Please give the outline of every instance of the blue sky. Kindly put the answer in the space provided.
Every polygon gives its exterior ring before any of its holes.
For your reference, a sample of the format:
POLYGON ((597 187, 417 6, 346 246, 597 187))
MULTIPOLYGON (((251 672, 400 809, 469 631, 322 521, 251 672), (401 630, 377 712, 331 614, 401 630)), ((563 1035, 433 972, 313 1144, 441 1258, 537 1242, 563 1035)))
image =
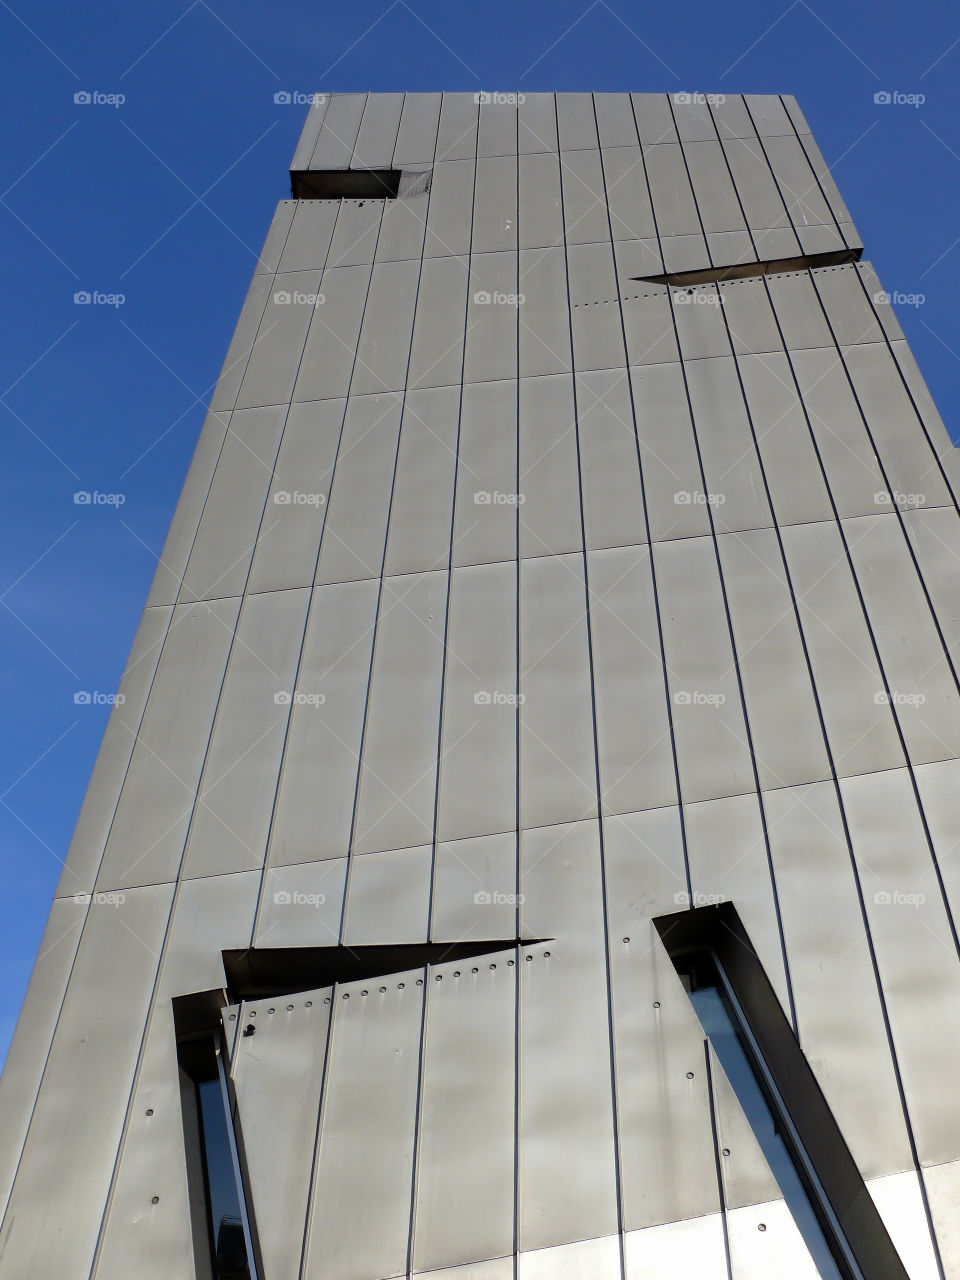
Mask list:
POLYGON ((7 126, 0 143, 3 343, 0 353, 0 411, 4 460, 0 481, 0 693, 6 725, 0 753, 0 1059, 11 1035, 59 872, 106 721, 107 707, 73 703, 76 691, 115 691, 219 366, 276 201, 288 195, 287 168, 306 109, 274 103, 277 91, 435 89, 592 89, 796 92, 886 288, 925 299, 897 310, 953 438, 960 434, 960 336, 956 332, 954 293, 960 283, 960 127, 955 88, 960 59, 960 11, 945 3, 760 3, 755 0, 639 6, 616 0, 450 5, 431 0, 354 0, 348 4, 198 0, 142 5, 105 0, 93 7, 48 0, 0 0, 1 95, 7 126), (77 490, 123 495, 123 504, 75 505, 77 490), (926 97, 920 105, 875 103, 879 91, 926 97), (78 91, 126 100, 75 103, 78 91), (115 298, 78 306, 79 291, 115 298))

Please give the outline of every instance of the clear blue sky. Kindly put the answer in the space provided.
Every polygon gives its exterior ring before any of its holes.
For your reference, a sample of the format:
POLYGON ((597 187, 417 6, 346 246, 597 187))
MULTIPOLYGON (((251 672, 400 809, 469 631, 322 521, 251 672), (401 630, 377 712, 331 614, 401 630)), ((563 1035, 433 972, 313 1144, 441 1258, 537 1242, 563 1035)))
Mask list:
POLYGON ((955 90, 960 61, 960 9, 945 3, 726 0, 724 4, 564 0, 453 5, 431 0, 357 0, 307 5, 285 0, 177 0, 149 5, 107 0, 93 6, 50 0, 0 0, 4 128, 0 171, 4 332, 0 363, 3 452, 0 557, 3 732, 0 765, 0 1059, 13 1029, 59 871, 106 722, 107 708, 74 704, 75 691, 115 691, 218 369, 276 201, 288 195, 287 168, 306 108, 274 104, 278 90, 558 89, 795 92, 831 166, 887 290, 926 295, 922 305, 898 308, 901 321, 953 437, 960 431, 960 344, 955 297, 960 281, 960 121, 955 90), (76 490, 124 494, 123 506, 75 506, 76 490), (76 291, 126 295, 122 305, 74 305, 76 291), (923 105, 875 105, 877 91, 926 95, 923 105), (82 91, 126 96, 122 105, 73 102, 82 91))

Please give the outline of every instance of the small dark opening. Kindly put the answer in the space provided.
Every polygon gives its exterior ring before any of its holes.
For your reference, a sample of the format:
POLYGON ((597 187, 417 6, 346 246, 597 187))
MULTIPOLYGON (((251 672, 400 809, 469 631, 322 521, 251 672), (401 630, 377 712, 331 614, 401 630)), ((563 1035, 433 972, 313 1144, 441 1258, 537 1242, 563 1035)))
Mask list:
POLYGON ((297 199, 393 199, 397 197, 401 178, 401 170, 291 170, 291 187, 293 197, 297 199))
POLYGON ((860 261, 862 249, 846 249, 779 259, 747 262, 725 266, 705 268, 687 271, 635 277, 630 278, 642 282, 663 284, 682 287, 759 277, 766 274, 774 274, 850 264, 860 261))

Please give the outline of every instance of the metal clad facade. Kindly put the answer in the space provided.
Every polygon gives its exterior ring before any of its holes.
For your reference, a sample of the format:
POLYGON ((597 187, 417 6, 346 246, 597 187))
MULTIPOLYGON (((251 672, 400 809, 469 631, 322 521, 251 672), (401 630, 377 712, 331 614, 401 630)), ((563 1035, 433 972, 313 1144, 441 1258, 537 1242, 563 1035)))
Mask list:
POLYGON ((191 1280, 195 1268, 171 999, 223 986, 222 950, 470 943, 478 951, 227 1008, 230 1071, 264 1279, 381 1280, 428 1274, 435 1280, 661 1280, 680 1275, 750 1280, 815 1274, 785 1203, 651 920, 706 903, 732 900, 913 1280, 960 1276, 960 1124, 951 1087, 960 1068, 958 559, 957 458, 873 270, 796 101, 772 95, 352 93, 317 96, 292 167, 337 176, 396 167, 419 180, 395 198, 282 200, 270 228, 167 539, 72 843, 0 1089, 0 1278, 191 1280), (646 278, 754 263, 748 277, 679 285, 646 278), (846 257, 783 271, 784 259, 828 252, 846 257))

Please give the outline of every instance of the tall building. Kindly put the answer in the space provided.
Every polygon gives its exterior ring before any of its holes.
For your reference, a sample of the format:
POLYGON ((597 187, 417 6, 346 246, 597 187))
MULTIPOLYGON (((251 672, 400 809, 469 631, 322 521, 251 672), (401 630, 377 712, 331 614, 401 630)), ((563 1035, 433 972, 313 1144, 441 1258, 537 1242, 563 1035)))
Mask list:
POLYGON ((389 1280, 633 1280, 960 1277, 960 961, 958 957, 960 770, 960 528, 957 457, 831 176, 793 97, 683 94, 350 93, 316 97, 291 167, 293 198, 279 202, 183 489, 69 852, 0 1089, 1 1280, 389 1280))

